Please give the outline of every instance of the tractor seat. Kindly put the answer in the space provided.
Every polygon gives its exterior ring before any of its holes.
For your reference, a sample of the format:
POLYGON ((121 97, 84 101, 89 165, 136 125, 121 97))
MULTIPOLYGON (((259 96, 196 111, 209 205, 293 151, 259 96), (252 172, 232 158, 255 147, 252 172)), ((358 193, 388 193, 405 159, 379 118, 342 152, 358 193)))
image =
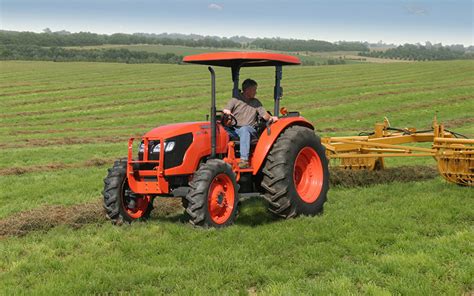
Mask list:
MULTIPOLYGON (((258 141, 258 139, 256 138, 252 138, 250 143, 251 149, 257 145, 258 141)), ((240 147, 240 142, 238 138, 236 140, 232 139, 230 139, 234 142, 235 146, 236 147, 240 147)))
MULTIPOLYGON (((240 143, 239 137, 234 135, 235 134, 229 133, 228 132, 230 140, 234 142, 236 146, 241 144, 240 143)), ((251 141, 251 146, 255 146, 258 142, 258 138, 252 138, 251 141)))

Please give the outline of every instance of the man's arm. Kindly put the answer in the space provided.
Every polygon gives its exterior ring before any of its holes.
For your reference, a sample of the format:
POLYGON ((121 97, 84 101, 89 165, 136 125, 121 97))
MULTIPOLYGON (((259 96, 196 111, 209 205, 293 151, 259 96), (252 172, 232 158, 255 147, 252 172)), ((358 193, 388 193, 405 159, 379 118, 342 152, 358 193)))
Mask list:
POLYGON ((223 113, 228 115, 232 115, 232 114, 231 110, 233 109, 235 105, 235 100, 237 99, 233 98, 228 102, 228 103, 226 107, 223 109, 223 113))
POLYGON ((271 120, 271 122, 275 122, 278 121, 278 117, 276 116, 270 116, 269 112, 268 114, 267 112, 263 118, 267 121, 271 120))
POLYGON ((278 117, 276 116, 271 116, 265 109, 261 104, 257 109, 258 112, 261 117, 264 118, 265 121, 267 121, 271 120, 271 122, 275 122, 278 121, 278 117))

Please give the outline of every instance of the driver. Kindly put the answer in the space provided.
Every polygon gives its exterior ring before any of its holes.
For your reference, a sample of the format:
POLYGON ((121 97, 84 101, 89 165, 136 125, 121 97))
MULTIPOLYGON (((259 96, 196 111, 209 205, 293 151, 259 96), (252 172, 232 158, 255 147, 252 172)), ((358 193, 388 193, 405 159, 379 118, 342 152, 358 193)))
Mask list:
POLYGON ((229 115, 233 115, 237 121, 237 125, 228 132, 239 135, 240 143, 240 157, 239 168, 249 168, 249 156, 251 139, 252 137, 256 138, 257 134, 255 127, 257 124, 257 114, 265 120, 267 121, 276 122, 278 117, 269 115, 259 100, 255 96, 257 92, 257 82, 251 79, 246 79, 242 84, 242 91, 238 96, 231 99, 228 103, 225 109, 223 109, 223 113, 229 115))

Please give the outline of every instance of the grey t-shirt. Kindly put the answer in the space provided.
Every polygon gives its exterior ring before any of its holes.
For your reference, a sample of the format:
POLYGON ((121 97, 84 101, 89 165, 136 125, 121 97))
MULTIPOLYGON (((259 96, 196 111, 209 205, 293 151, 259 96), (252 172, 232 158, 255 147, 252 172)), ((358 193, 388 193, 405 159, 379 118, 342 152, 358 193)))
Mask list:
POLYGON ((257 121, 257 112, 263 118, 267 113, 260 101, 256 98, 251 99, 247 101, 242 94, 239 94, 237 98, 233 98, 227 103, 226 109, 230 110, 232 114, 233 114, 237 121, 237 126, 243 126, 247 125, 252 126, 256 125, 257 121))

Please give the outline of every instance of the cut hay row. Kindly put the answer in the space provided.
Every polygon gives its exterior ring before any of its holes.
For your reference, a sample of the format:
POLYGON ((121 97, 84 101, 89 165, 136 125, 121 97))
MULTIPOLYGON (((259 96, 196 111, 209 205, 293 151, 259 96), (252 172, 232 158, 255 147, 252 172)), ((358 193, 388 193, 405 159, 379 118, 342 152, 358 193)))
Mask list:
MULTIPOLYGON (((323 94, 314 92, 312 89, 306 90, 305 89, 295 92, 289 92, 289 101, 295 101, 294 97, 298 97, 302 100, 307 101, 316 100, 320 97, 324 96, 324 100, 318 99, 321 101, 317 103, 316 107, 327 106, 335 106, 344 104, 346 105, 352 102, 357 102, 361 100, 369 100, 373 98, 382 97, 383 100, 388 96, 408 93, 413 95, 419 92, 424 92, 429 93, 437 90, 442 95, 442 91, 448 92, 452 89, 458 91, 463 89, 472 90, 472 84, 467 82, 447 86, 449 85, 438 85, 429 87, 401 89, 386 89, 373 92, 368 92, 363 95, 350 95, 346 97, 341 93, 338 98, 336 94, 323 94)), ((0 114, 0 117, 7 118, 11 118, 17 116, 35 116, 35 118, 40 118, 45 117, 40 115, 47 115, 53 113, 58 113, 77 112, 83 110, 96 110, 100 112, 102 108, 107 108, 124 105, 136 105, 141 106, 140 103, 153 105, 165 103, 166 106, 166 100, 173 100, 181 98, 187 98, 181 103, 186 103, 190 94, 184 94, 158 98, 149 93, 150 98, 143 98, 143 94, 135 94, 139 98, 128 99, 134 92, 132 91, 128 94, 122 94, 123 99, 111 97, 111 102, 101 102, 100 96, 104 95, 99 93, 95 99, 99 99, 99 103, 95 102, 89 105, 84 105, 84 102, 79 102, 79 106, 64 107, 60 109, 40 108, 35 108, 36 111, 11 113, 0 114)), ((201 102, 206 94, 204 93, 198 93, 199 100, 197 103, 201 102)), ((296 103, 296 106, 301 105, 306 108, 306 105, 296 103)), ((12 111, 12 108, 7 109, 12 111)))
MULTIPOLYGON (((93 224, 98 225, 105 223, 107 220, 104 213, 100 198, 93 201, 72 206, 61 206, 57 205, 51 206, 44 206, 39 208, 18 213, 17 214, 0 220, 0 239, 11 236, 23 236, 34 231, 47 231, 55 227, 62 225, 77 229, 84 226, 93 224)), ((162 217, 182 210, 181 201, 176 199, 156 199, 154 205, 157 208, 152 217, 155 218, 162 217)))
MULTIPOLYGON (((316 80, 320 81, 324 84, 331 84, 340 80, 341 74, 350 74, 349 79, 356 79, 353 81, 366 81, 376 79, 370 82, 382 81, 385 78, 396 79, 398 76, 403 77, 419 77, 420 74, 436 74, 436 71, 427 72, 428 67, 418 68, 413 66, 410 72, 407 68, 393 69, 388 73, 386 69, 378 67, 372 67, 370 71, 366 71, 361 67, 358 74, 356 66, 348 71, 313 71, 314 68, 305 68, 298 72, 306 74, 293 73, 294 71, 289 75, 288 80, 293 81, 316 80)), ((168 84, 171 89, 177 81, 168 79, 179 74, 186 81, 195 81, 195 78, 203 79, 207 76, 200 72, 198 67, 189 67, 185 68, 178 66, 171 67, 162 65, 154 65, 145 67, 141 67, 135 72, 126 71, 123 66, 117 65, 120 70, 120 75, 113 75, 107 74, 113 72, 102 72, 102 75, 90 81, 93 85, 100 81, 115 81, 119 87, 121 83, 130 83, 130 80, 124 81, 120 79, 116 82, 116 78, 123 77, 123 75, 130 75, 132 80, 135 75, 138 83, 148 82, 152 84, 158 81, 168 84), (172 69, 176 72, 166 76, 172 69), (162 71, 156 71, 157 68, 162 68, 162 71), (191 72, 195 77, 189 76, 191 72)), ((71 87, 75 88, 77 84, 71 84, 68 78, 73 77, 81 81, 83 86, 90 76, 85 68, 81 76, 80 72, 62 73, 48 76, 47 72, 36 82, 48 81, 50 86, 51 81, 64 82, 71 87)), ((48 90, 38 82, 34 87, 30 87, 33 91, 44 90, 48 90)), ((449 74, 458 73, 465 71, 464 67, 460 67, 449 74)), ((29 79, 24 77, 19 77, 16 75, 5 79, 13 78, 17 81, 21 79, 29 79)), ((92 69, 102 67, 98 64, 90 63, 92 69)), ((61 66, 53 64, 52 71, 61 66)), ((42 71, 46 68, 47 70, 48 63, 42 63, 47 67, 42 67, 42 71)), ((106 66, 100 69, 107 70, 106 66)), ((69 90, 63 87, 64 92, 69 90)), ((270 81, 271 79, 266 78, 264 79, 270 81)))
MULTIPOLYGON (((4 140, 5 144, 0 144, 0 147, 11 147, 15 144, 20 143, 19 147, 28 147, 28 142, 43 146, 48 145, 48 140, 56 141, 54 138, 60 133, 69 138, 94 137, 101 134, 101 131, 110 131, 107 135, 114 135, 120 138, 126 138, 128 134, 123 134, 124 129, 130 131, 130 135, 137 132, 129 128, 119 128, 120 124, 116 127, 92 128, 91 129, 83 128, 78 128, 79 135, 77 135, 76 130, 72 129, 56 130, 47 130, 43 132, 38 128, 35 133, 9 131, 9 135, 5 135, 0 138, 4 140), (34 142, 35 139, 40 139, 45 142, 34 142), (120 131, 120 133, 115 133, 115 131, 120 131)), ((445 102, 444 98, 428 101, 430 102, 423 101, 419 102, 419 95, 414 94, 412 101, 406 101, 402 104, 395 107, 378 108, 376 113, 369 110, 362 112, 354 112, 349 115, 327 117, 321 118, 317 120, 317 127, 323 129, 328 126, 332 126, 331 123, 357 120, 369 116, 369 117, 382 119, 385 115, 397 112, 405 112, 405 118, 409 118, 411 113, 406 111, 406 109, 413 111, 412 116, 417 116, 417 110, 426 110, 440 106, 444 106, 445 102)), ((474 96, 468 96, 452 97, 450 101, 450 106, 443 108, 449 110, 454 104, 456 109, 460 105, 465 105, 466 107, 472 103, 474 96)), ((145 112, 136 111, 136 116, 142 116, 147 114, 154 115, 155 111, 145 112)), ((320 106, 311 105, 297 109, 306 110, 312 108, 319 108, 327 106, 320 106)), ((192 110, 196 107, 191 105, 185 108, 181 108, 181 111, 192 110)), ((379 99, 381 106, 384 99, 381 95, 379 99)), ((100 118, 102 120, 107 117, 104 116, 100 118)), ((459 121, 460 125, 465 122, 459 121)), ((165 109, 160 112, 168 111, 165 109)), ((72 142, 66 142, 67 145, 72 142)), ((442 90, 447 92, 449 90, 442 90)), ((115 116, 109 117, 114 118, 115 116)))

